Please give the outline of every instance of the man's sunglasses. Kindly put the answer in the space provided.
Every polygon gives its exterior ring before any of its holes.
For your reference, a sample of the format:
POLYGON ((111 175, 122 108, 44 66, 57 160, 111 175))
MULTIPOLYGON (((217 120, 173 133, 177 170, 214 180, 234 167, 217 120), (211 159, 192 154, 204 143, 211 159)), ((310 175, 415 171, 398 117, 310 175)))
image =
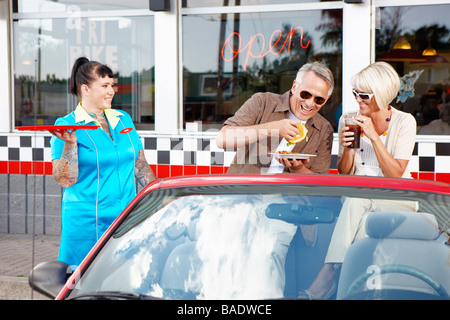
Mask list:
MULTIPOLYGON (((305 100, 306 100, 310 99, 313 95, 310 92, 306 91, 301 91, 300 93, 300 97, 305 100)), ((318 96, 314 96, 314 102, 318 105, 323 105, 326 101, 326 99, 322 97, 318 96)))
POLYGON ((365 93, 360 93, 356 92, 353 88, 352 92, 356 100, 357 97, 359 97, 363 100, 370 100, 373 96, 375 94, 365 93))

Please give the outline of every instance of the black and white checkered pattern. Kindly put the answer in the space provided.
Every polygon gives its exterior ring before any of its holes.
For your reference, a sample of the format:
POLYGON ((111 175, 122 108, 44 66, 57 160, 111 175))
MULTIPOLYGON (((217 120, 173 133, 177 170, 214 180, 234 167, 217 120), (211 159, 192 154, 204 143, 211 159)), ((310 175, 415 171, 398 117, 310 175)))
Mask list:
MULTIPOLYGON (((148 163, 153 164, 215 166, 230 166, 236 152, 217 148, 214 137, 182 136, 145 136, 141 135, 145 153, 148 163)), ((43 134, 15 134, 0 134, 0 161, 38 161, 51 162, 50 136, 43 134)), ((417 142, 410 163, 410 172, 425 172, 450 173, 450 141, 448 142, 417 142)), ((332 161, 330 169, 336 169, 338 140, 335 136, 332 152, 332 161)))
POLYGON ((229 166, 234 156, 234 152, 227 151, 217 148, 214 138, 185 137, 143 137, 144 150, 147 160, 151 164, 189 165, 212 166, 229 166))
POLYGON ((413 158, 410 163, 412 172, 427 172, 446 173, 450 173, 450 143, 446 142, 420 142, 422 143, 417 143, 413 153, 413 158))
POLYGON ((0 135, 0 161, 38 161, 51 162, 50 136, 38 135, 0 135))

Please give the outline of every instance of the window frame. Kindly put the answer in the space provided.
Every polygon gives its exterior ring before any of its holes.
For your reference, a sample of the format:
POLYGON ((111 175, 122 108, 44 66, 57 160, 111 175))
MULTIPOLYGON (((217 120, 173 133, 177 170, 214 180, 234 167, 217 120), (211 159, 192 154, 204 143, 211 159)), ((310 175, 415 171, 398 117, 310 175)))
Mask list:
MULTIPOLYGON (((183 8, 181 8, 181 3, 179 3, 180 16, 179 14, 180 24, 180 35, 182 34, 182 21, 184 16, 189 15, 231 14, 238 13, 263 13, 301 11, 323 10, 338 9, 342 9, 345 13, 345 5, 343 1, 329 1, 331 2, 307 3, 285 4, 251 5, 245 6, 215 7, 183 8)), ((182 83, 183 83, 183 67, 184 67, 182 59, 183 55, 183 45, 181 36, 180 37, 179 49, 180 47, 179 71, 180 75, 179 80, 180 95, 178 113, 180 118, 178 123, 178 127, 185 135, 190 133, 184 129, 184 121, 183 117, 184 113, 184 103, 183 99, 184 95, 182 83)), ((200 133, 205 136, 210 135, 214 138, 217 131, 217 129, 209 129, 200 133)), ((342 85, 344 88, 344 70, 342 66, 343 83, 342 85)), ((351 91, 349 97, 350 95, 354 101, 351 91)), ((342 94, 342 99, 344 99, 344 94, 342 94)), ((342 54, 344 58, 344 49, 342 54)))
MULTIPOLYGON (((14 21, 32 19, 32 20, 43 19, 68 19, 75 16, 73 12, 48 12, 26 13, 13 13, 11 7, 9 24, 10 32, 10 69, 13 71, 15 60, 13 38, 13 25, 14 21)), ((147 9, 131 9, 127 10, 116 10, 82 11, 76 12, 76 18, 86 19, 91 18, 104 18, 105 16, 120 17, 136 17, 155 16, 154 12, 147 9)), ((11 72, 10 81, 10 106, 9 110, 11 114, 9 118, 8 128, 12 128, 11 132, 18 132, 15 128, 15 107, 16 109, 15 100, 15 89, 13 85, 14 81, 14 72, 11 72)), ((156 108, 157 102, 155 96, 155 124, 156 122, 156 108)), ((0 121, 0 131, 2 131, 3 126, 0 121)), ((141 130, 147 132, 152 132, 156 130, 141 130)), ((155 72, 155 84, 156 82, 156 69, 155 72)), ((156 60, 155 62, 155 70, 156 68, 156 60)), ((65 114, 61 114, 63 117, 65 114)))

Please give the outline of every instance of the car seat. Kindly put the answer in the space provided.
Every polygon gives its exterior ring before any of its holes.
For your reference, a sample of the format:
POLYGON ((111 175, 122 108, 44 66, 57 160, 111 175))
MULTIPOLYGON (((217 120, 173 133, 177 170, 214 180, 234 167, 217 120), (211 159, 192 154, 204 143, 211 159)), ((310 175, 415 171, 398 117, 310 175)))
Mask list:
POLYGON ((181 243, 172 250, 168 256, 161 274, 160 285, 164 292, 164 296, 170 299, 181 299, 190 300, 195 299, 196 294, 191 291, 190 285, 188 282, 197 268, 199 267, 200 263, 195 247, 196 247, 196 222, 192 222, 187 226, 182 225, 177 228, 171 228, 170 232, 165 232, 166 237, 171 240, 181 241, 181 243))
POLYGON ((350 246, 345 257, 342 267, 337 295, 337 299, 391 299, 395 300, 408 299, 449 299, 447 292, 450 292, 450 271, 449 248, 446 236, 439 231, 435 217, 430 214, 418 212, 373 212, 367 217, 366 228, 367 237, 357 241, 350 246))
POLYGON ((172 251, 167 260, 161 276, 160 286, 164 291, 164 296, 173 299, 181 299, 188 300, 195 299, 195 293, 189 290, 187 281, 189 280, 194 266, 197 265, 197 257, 195 253, 195 242, 187 241, 184 243, 177 247, 172 251))

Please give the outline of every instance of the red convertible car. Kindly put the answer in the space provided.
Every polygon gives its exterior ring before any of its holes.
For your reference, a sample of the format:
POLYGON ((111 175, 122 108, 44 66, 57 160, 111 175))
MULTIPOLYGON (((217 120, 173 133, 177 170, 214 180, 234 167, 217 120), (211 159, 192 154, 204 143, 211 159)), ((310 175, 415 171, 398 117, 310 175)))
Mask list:
POLYGON ((450 247, 448 242, 450 227, 450 185, 444 183, 406 179, 336 175, 304 175, 286 174, 239 176, 230 175, 190 176, 158 180, 148 185, 120 215, 80 265, 72 272, 64 262, 45 262, 35 267, 30 277, 31 285, 35 290, 57 299, 296 299, 303 290, 307 289, 323 266, 335 225, 343 213, 343 203, 348 199, 361 199, 369 203, 375 201, 415 203, 414 209, 403 211, 388 206, 370 213, 364 223, 365 236, 351 244, 335 275, 335 290, 328 299, 449 299, 450 285, 450 247))

